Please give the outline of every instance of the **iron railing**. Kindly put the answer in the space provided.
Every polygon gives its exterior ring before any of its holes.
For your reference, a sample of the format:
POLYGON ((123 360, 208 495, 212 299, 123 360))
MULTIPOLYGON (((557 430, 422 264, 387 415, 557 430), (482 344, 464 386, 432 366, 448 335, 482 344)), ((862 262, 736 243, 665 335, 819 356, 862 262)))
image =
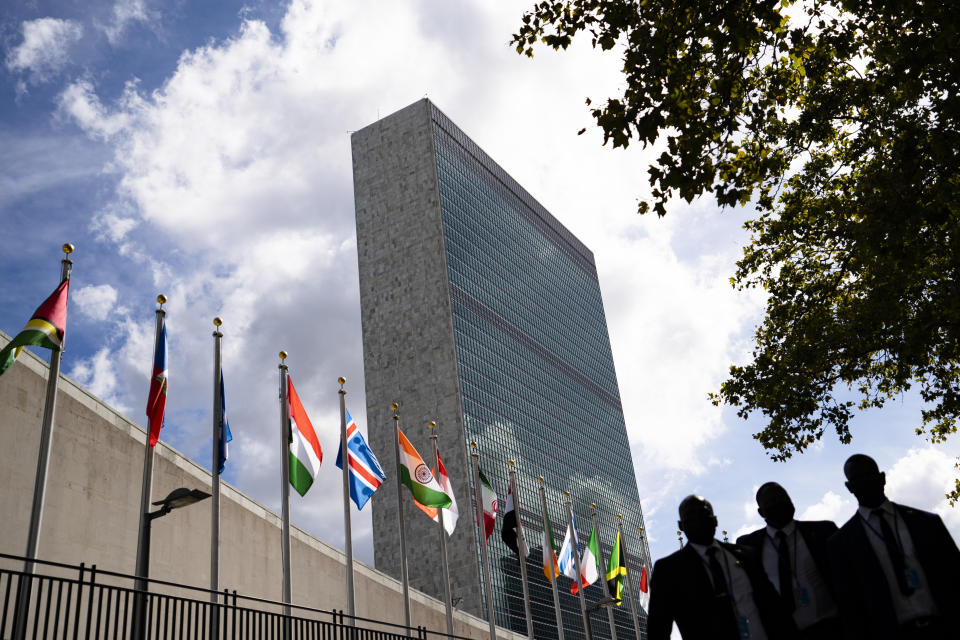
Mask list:
POLYGON ((25 572, 26 558, 0 553, 0 640, 50 639, 55 640, 339 640, 470 640, 460 636, 349 615, 337 610, 325 610, 241 595, 225 589, 221 592, 149 578, 146 590, 137 589, 138 577, 99 569, 95 565, 75 565, 35 560, 31 572, 25 572))

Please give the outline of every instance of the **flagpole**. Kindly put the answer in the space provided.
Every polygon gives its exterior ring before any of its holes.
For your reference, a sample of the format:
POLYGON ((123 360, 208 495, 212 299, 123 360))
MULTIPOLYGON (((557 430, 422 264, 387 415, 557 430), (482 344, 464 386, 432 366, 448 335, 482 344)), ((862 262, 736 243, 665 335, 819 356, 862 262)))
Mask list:
MULTIPOLYGON (((558 594, 556 568, 555 562, 551 561, 549 567, 550 579, 555 610, 556 624, 558 635, 558 640, 564 640, 564 629, 558 594)), ((545 495, 544 478, 539 476, 538 481, 544 525, 544 541, 547 537, 546 526, 549 520, 545 495)), ((551 551, 555 557, 556 550, 552 549, 551 551)))
MULTIPOLYGON (((446 542, 446 532, 444 522, 443 507, 437 509, 438 519, 442 569, 443 573, 445 607, 447 631, 448 636, 453 636, 453 631, 452 597, 449 574, 448 557, 446 542)), ((434 458, 437 464, 437 475, 439 480, 440 466, 440 461, 438 449, 438 439, 436 433, 436 422, 432 421, 428 425, 431 434, 429 437, 432 442, 434 458)))
POLYGON ((476 442, 470 442, 474 484, 475 509, 481 549, 481 557, 486 587, 484 591, 489 625, 490 640, 496 640, 496 626, 495 622, 492 591, 493 587, 491 578, 483 515, 482 493, 479 472, 479 456, 476 442))
POLYGON ((279 365, 280 377, 280 394, 282 449, 281 461, 282 477, 281 499, 282 521, 282 600, 284 604, 284 616, 290 616, 291 612, 290 537, 289 492, 290 421, 288 395, 288 368, 285 363, 288 353, 282 350, 278 353, 281 360, 279 365))
MULTIPOLYGON (((65 347, 65 324, 64 335, 59 349, 52 349, 49 363, 44 412, 42 423, 28 536, 24 567, 25 575, 18 586, 17 605, 13 623, 14 638, 25 638, 28 610, 32 584, 32 578, 38 545, 49 465, 49 455, 52 448, 53 423, 54 421, 62 352, 65 347)), ((67 243, 62 246, 64 257, 61 261, 61 283, 70 276, 73 262, 68 258, 75 248, 72 244, 67 243)))
MULTIPOLYGON (((605 597, 610 598, 610 593, 606 578, 607 561, 604 556, 603 550, 603 546, 599 539, 600 533, 596 508, 595 503, 591 503, 590 507, 592 511, 593 528, 597 533, 598 538, 599 566, 600 579, 605 597)), ((617 640, 617 637, 612 607, 605 607, 607 611, 608 622, 610 627, 611 640, 617 640)))
MULTIPOLYGON (((221 395, 221 340, 223 336, 220 330, 222 319, 216 316, 213 321, 215 328, 213 333, 214 347, 212 445, 211 488, 211 548, 210 571, 210 602, 215 606, 218 602, 219 580, 220 528, 220 464, 219 445, 221 437, 226 437, 221 434, 223 418, 223 401, 221 395)), ((215 607, 211 610, 210 621, 210 636, 216 639, 218 628, 217 612, 215 607)))
POLYGON ((579 544, 579 537, 576 532, 573 519, 572 503, 569 492, 565 491, 564 493, 567 510, 569 531, 573 533, 571 541, 573 548, 573 553, 577 577, 578 589, 578 594, 584 627, 586 640, 592 640, 592 635, 586 611, 585 599, 583 594, 584 588, 582 582, 582 575, 579 544))
POLYGON ((635 633, 635 638, 639 640, 640 636, 640 629, 638 617, 636 599, 629 567, 628 555, 626 551, 626 541, 622 529, 622 515, 617 513, 617 525, 621 543, 620 546, 620 552, 624 566, 626 575, 633 622, 635 633))
MULTIPOLYGON (((148 573, 149 558, 147 551, 147 540, 149 524, 148 515, 151 505, 153 468, 155 447, 150 445, 150 432, 152 428, 148 421, 145 445, 140 507, 136 576, 138 576, 135 589, 146 592, 147 586, 145 578, 148 573)), ((156 310, 156 328, 155 343, 153 352, 155 355, 165 321, 165 311, 162 306, 167 302, 167 297, 161 294, 156 297, 159 306, 156 310)))
POLYGON ((354 569, 353 559, 349 480, 350 456, 347 441, 347 433, 345 399, 346 392, 343 387, 347 379, 341 376, 337 379, 340 386, 338 393, 339 397, 341 435, 341 454, 343 483, 344 524, 345 530, 346 574, 346 585, 348 612, 350 619, 348 623, 352 627, 355 623, 354 619, 355 613, 354 569))
POLYGON ((530 640, 534 640, 534 633, 530 601, 528 579, 526 561, 528 549, 526 545, 521 517, 520 500, 516 479, 515 462, 512 460, 508 460, 510 487, 512 491, 514 511, 517 523, 516 528, 518 543, 518 558, 520 567, 526 622, 528 631, 527 635, 530 640))
POLYGON ((411 620, 410 613, 409 584, 403 511, 403 504, 401 488, 401 470, 399 440, 399 403, 394 402, 391 406, 395 428, 395 453, 396 467, 398 522, 401 553, 401 575, 405 632, 406 636, 410 638, 410 628, 411 620))
MULTIPOLYGON (((52 436, 62 352, 65 347, 65 327, 60 349, 51 349, 43 419, 42 423, 34 490, 28 534, 25 567, 24 571, 29 574, 33 572, 36 556, 44 502, 49 463, 49 456, 52 446, 52 436)), ((73 263, 69 258, 75 247, 71 244, 67 243, 62 246, 64 257, 61 261, 61 282, 70 277, 73 263)))

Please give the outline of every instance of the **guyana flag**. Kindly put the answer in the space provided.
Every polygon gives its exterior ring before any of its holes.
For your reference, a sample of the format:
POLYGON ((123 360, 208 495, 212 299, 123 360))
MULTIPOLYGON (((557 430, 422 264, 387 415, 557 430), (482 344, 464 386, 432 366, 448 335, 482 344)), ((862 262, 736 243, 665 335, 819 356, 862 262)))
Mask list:
POLYGON ((0 375, 10 368, 25 346, 38 346, 58 351, 62 349, 66 325, 69 282, 69 278, 63 281, 57 288, 37 309, 26 325, 0 352, 0 375))
POLYGON ((616 598, 617 602, 617 607, 622 603, 623 580, 626 573, 626 568, 621 550, 620 534, 618 532, 610 555, 606 577, 608 585, 608 591, 611 597, 616 598))

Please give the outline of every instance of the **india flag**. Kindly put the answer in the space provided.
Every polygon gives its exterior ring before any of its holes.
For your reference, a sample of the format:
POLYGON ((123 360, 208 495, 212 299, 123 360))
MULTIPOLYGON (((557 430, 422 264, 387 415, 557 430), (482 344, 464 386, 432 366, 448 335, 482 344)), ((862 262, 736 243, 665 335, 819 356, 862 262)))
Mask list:
POLYGON ((320 468, 322 459, 322 450, 315 431, 295 390, 292 380, 288 375, 288 395, 287 399, 290 423, 289 470, 289 479, 291 484, 302 497, 311 486, 320 468))
POLYGON ((401 481, 412 492, 415 501, 426 507, 447 508, 453 502, 440 485, 417 451, 405 436, 398 428, 399 455, 401 481))

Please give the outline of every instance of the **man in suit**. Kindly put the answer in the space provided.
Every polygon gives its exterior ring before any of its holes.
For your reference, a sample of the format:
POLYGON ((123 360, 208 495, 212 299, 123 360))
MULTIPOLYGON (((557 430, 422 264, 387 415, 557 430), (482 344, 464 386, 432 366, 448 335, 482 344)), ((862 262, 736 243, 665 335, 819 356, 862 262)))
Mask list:
POLYGON ((885 495, 885 476, 871 457, 856 453, 845 462, 846 487, 857 499, 860 508, 827 543, 831 578, 847 639, 854 640, 944 640, 957 637, 960 631, 960 552, 938 515, 890 502, 885 495))
POLYGON ((687 535, 688 543, 683 549, 657 561, 652 572, 647 630, 648 640, 668 640, 675 621, 684 640, 734 640, 741 638, 756 640, 781 640, 795 637, 792 621, 750 550, 717 541, 714 537, 717 525, 711 504, 702 497, 690 495, 680 503, 678 527, 687 535))
POLYGON ((786 490, 776 482, 768 482, 760 487, 756 495, 759 515, 766 521, 767 526, 737 539, 737 544, 753 548, 759 554, 764 571, 778 593, 784 607, 791 611, 801 639, 808 640, 837 640, 842 637, 838 609, 828 584, 827 559, 827 539, 839 529, 832 521, 798 521, 794 519, 795 508, 786 490))

